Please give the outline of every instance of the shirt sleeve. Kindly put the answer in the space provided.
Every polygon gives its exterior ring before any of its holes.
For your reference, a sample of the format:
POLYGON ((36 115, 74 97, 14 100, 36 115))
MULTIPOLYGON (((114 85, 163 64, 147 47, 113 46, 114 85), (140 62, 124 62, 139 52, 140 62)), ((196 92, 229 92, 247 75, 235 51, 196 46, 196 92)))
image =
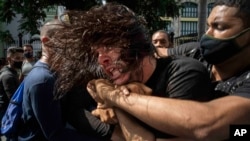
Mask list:
POLYGON ((188 42, 190 43, 186 43, 182 44, 179 46, 172 48, 168 48, 168 50, 167 51, 169 56, 173 55, 177 55, 182 56, 191 57, 199 60, 201 56, 200 57, 199 42, 188 42))

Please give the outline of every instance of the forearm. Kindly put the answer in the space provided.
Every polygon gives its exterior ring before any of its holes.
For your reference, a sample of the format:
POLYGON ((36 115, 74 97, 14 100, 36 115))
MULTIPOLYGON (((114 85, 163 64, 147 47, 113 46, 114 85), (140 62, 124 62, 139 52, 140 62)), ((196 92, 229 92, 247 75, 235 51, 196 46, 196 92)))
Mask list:
POLYGON ((153 134, 149 131, 140 125, 139 124, 135 118, 121 110, 117 108, 115 108, 115 112, 119 121, 119 124, 123 133, 124 136, 127 141, 135 141, 133 140, 140 141, 154 141, 155 139, 153 134))
POLYGON ((107 98, 111 104, 122 109, 146 123, 152 126, 157 129, 167 133, 181 137, 199 139, 203 140, 208 138, 213 139, 224 139, 228 137, 229 125, 232 124, 249 124, 249 120, 250 116, 246 114, 250 112, 250 108, 246 108, 247 106, 250 107, 250 103, 248 99, 244 99, 239 97, 232 97, 232 96, 222 99, 215 100, 207 103, 202 104, 197 102, 156 97, 140 95, 132 93, 128 96, 122 96, 116 95, 116 98, 112 97, 107 98), (237 104, 232 103, 232 100, 237 102, 237 104), (224 103, 227 103, 227 106, 225 107, 224 103), (236 116, 235 111, 238 111, 236 116))
POLYGON ((196 52, 192 52, 197 50, 199 46, 199 42, 188 42, 190 43, 186 43, 179 46, 177 46, 173 48, 169 48, 167 49, 167 53, 165 53, 169 56, 172 55, 176 55, 189 56, 193 56, 192 54, 196 52))

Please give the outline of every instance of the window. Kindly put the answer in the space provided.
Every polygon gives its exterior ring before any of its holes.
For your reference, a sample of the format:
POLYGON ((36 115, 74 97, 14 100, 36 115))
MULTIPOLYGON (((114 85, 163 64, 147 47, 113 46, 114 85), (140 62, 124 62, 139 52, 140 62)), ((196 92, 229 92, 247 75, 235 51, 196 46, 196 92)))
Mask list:
POLYGON ((165 30, 167 31, 171 30, 171 23, 172 22, 168 21, 167 20, 165 30))
POLYGON ((188 21, 182 21, 181 24, 181 36, 184 35, 195 33, 197 33, 198 22, 188 21))
POLYGON ((207 9, 208 10, 207 13, 208 14, 207 17, 208 17, 213 7, 213 4, 215 3, 209 3, 207 9))
POLYGON ((181 12, 182 17, 191 18, 197 18, 198 16, 198 5, 194 3, 190 2, 186 2, 181 5, 183 5, 182 14, 181 12))

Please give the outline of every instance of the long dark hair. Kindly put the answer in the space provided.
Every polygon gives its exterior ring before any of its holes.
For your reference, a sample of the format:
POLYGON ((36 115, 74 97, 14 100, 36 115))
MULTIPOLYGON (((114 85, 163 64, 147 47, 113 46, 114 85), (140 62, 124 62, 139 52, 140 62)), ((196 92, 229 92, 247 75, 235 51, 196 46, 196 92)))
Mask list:
POLYGON ((58 75, 56 86, 57 86, 57 98, 61 97, 74 86, 80 85, 84 85, 91 79, 96 78, 105 77, 97 63, 97 57, 93 47, 100 45, 105 45, 111 47, 120 47, 122 50, 120 59, 126 61, 129 65, 131 69, 135 69, 135 72, 141 75, 141 68, 140 63, 144 56, 154 55, 154 49, 148 37, 148 32, 145 26, 146 23, 143 17, 138 16, 126 6, 112 3, 100 6, 96 6, 87 11, 73 11, 75 10, 68 11, 60 17, 61 24, 64 26, 54 33, 54 38, 51 42, 50 46, 53 46, 54 54, 51 58, 50 62, 51 64, 51 69, 56 71, 58 75))

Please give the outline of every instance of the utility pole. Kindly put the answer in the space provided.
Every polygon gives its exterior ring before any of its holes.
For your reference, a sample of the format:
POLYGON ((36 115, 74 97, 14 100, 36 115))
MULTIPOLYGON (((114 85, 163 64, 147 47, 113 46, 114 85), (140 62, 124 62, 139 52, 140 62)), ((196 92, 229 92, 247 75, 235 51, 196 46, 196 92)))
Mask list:
POLYGON ((20 33, 18 34, 19 42, 19 47, 22 47, 22 37, 23 37, 22 33, 20 33))
POLYGON ((199 9, 198 16, 198 39, 199 41, 201 37, 205 32, 206 25, 207 13, 207 0, 199 0, 199 6, 198 4, 199 9))

